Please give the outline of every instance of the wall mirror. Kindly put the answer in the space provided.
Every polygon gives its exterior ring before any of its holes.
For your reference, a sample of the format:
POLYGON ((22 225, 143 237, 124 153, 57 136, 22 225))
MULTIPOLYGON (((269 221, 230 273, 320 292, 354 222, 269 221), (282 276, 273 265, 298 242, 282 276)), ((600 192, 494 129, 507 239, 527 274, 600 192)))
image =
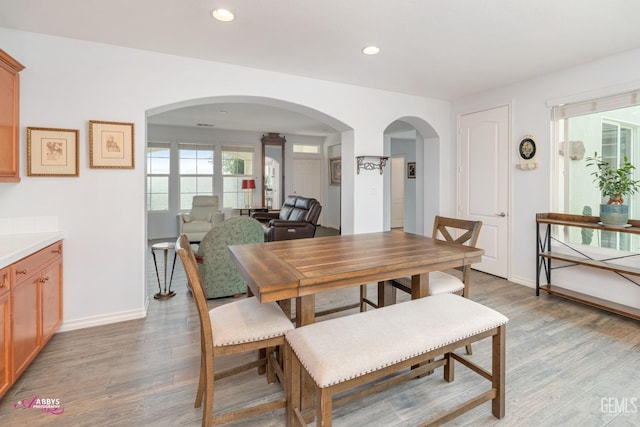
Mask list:
POLYGON ((272 209, 280 209, 284 201, 284 184, 285 176, 284 172, 285 148, 286 138, 276 133, 268 133, 261 138, 262 146, 262 206, 272 209))

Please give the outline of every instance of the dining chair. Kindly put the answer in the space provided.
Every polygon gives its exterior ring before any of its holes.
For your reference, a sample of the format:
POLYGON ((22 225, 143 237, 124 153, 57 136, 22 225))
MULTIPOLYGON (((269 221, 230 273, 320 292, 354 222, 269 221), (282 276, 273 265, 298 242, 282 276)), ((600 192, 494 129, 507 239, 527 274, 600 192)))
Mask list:
POLYGON ((284 385, 284 377, 281 364, 282 356, 280 349, 284 344, 284 334, 295 327, 276 303, 261 303, 254 297, 237 300, 209 310, 203 288, 202 280, 196 263, 196 259, 187 236, 182 233, 176 243, 176 250, 183 264, 188 281, 188 285, 195 301, 200 321, 201 343, 201 355, 199 381, 195 404, 196 408, 200 407, 204 396, 202 426, 207 427, 241 419, 286 407, 286 396, 281 398, 216 414, 214 410, 214 385, 216 381, 253 368, 266 366, 268 383, 274 383, 276 378, 284 385), (266 356, 241 365, 215 372, 215 359, 224 356, 257 351, 266 356))
MULTIPOLYGON (((475 247, 477 242, 482 225, 482 221, 475 221, 438 216, 434 218, 432 238, 438 240, 475 247)), ((455 268, 462 272, 461 278, 441 271, 429 272, 429 295, 434 295, 446 293, 461 293, 463 297, 469 298, 470 265, 455 268)), ((386 300, 390 298, 391 304, 395 303, 395 288, 411 294, 411 277, 403 277, 384 282, 378 283, 378 293, 387 292, 386 300)), ((360 310, 365 312, 368 305, 378 309, 378 304, 367 298, 367 285, 360 285, 360 310)), ((471 345, 466 345, 467 354, 472 355, 471 345)))

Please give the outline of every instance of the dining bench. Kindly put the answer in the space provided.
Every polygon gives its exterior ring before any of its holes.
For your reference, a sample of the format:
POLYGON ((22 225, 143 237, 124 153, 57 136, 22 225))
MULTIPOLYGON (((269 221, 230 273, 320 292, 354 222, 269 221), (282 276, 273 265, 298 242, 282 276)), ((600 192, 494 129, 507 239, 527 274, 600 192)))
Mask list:
POLYGON ((491 382, 490 388, 422 425, 440 425, 487 401, 492 400, 492 413, 497 419, 505 415, 505 342, 507 318, 493 309, 457 295, 441 294, 312 324, 286 332, 285 357, 287 405, 286 416, 287 426, 307 425, 305 420, 313 419, 312 403, 315 390, 315 406, 316 426, 327 427, 331 425, 333 405, 341 405, 397 384, 408 379, 426 376, 436 368, 443 367, 445 381, 450 382, 454 380, 454 359, 491 382), (492 337, 492 359, 490 372, 453 351, 470 343, 492 337), (335 394, 347 391, 338 398, 334 399, 335 394))

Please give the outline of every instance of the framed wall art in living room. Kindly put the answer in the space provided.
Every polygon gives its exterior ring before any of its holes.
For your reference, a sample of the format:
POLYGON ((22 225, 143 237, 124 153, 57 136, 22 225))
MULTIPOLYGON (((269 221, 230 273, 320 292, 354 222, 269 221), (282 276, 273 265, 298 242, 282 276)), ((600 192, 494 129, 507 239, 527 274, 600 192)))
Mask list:
POLYGON ((330 185, 341 185, 341 158, 330 158, 329 161, 329 165, 330 185))
POLYGON ((95 121, 89 121, 89 142, 90 168, 110 168, 133 169, 135 164, 134 159, 134 124, 130 123, 95 121))
POLYGON ((47 176, 51 177, 56 176, 79 176, 78 157, 78 139, 79 131, 72 129, 40 128, 36 127, 27 127, 27 176, 47 176))
POLYGON ((411 179, 415 179, 416 177, 416 162, 408 162, 407 165, 407 178, 411 179))

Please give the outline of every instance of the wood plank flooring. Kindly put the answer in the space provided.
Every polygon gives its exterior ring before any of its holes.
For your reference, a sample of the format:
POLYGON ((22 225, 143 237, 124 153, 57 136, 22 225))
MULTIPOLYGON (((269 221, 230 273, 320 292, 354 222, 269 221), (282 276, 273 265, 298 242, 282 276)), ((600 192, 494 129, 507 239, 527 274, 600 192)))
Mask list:
MULTIPOLYGON (((57 334, 0 402, 0 426, 200 426, 202 410, 193 408, 198 376, 199 356, 199 335, 197 314, 186 289, 184 272, 178 262, 172 288, 178 293, 174 298, 162 301, 152 299, 158 288, 151 261, 148 289, 150 298, 148 316, 144 319, 57 334), (60 400, 65 412, 59 416, 35 409, 15 409, 14 403, 35 397, 60 400)), ((631 320, 547 295, 536 297, 533 290, 478 272, 471 272, 471 298, 501 312, 510 318, 507 333, 506 417, 499 421, 492 417, 489 402, 450 422, 447 426, 640 426, 640 322, 631 320)), ((445 384, 440 370, 434 375, 407 383, 334 410, 334 426, 416 426, 423 420, 458 403, 460 399, 485 389, 489 383, 457 364, 455 382, 445 384)), ((278 385, 267 385, 263 376, 248 372, 235 378, 222 380, 217 384, 216 405, 230 407, 248 399, 260 399, 267 393, 283 393, 278 385)), ((358 288, 322 294, 317 299, 319 309, 357 301, 358 288)), ((284 426, 283 411, 230 424, 234 426, 284 426)), ((490 342, 475 343, 473 359, 489 368, 490 342)), ((226 303, 232 299, 210 300, 211 307, 226 303)), ((221 362, 228 366, 234 359, 221 362)))

